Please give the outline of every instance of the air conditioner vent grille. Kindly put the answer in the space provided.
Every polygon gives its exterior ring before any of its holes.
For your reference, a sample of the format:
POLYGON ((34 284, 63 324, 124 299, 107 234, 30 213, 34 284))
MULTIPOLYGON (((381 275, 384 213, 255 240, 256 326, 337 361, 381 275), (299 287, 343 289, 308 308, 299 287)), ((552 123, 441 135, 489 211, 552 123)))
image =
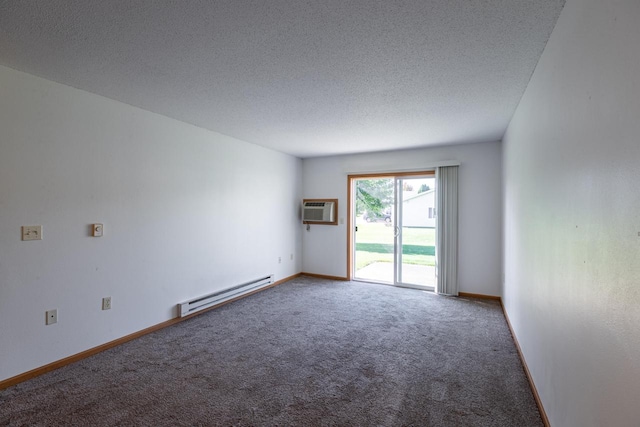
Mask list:
POLYGON ((309 199, 303 200, 302 211, 302 220, 306 223, 337 225, 336 215, 337 217, 337 199, 309 199))

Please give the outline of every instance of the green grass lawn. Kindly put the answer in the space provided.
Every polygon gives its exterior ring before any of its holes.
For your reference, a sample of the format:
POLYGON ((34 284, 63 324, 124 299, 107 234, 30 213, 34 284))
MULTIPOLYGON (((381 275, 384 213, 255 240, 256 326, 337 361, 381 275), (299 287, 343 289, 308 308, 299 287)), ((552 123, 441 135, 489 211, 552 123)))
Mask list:
MULTIPOLYGON (((356 234, 356 271, 374 262, 393 262, 394 238, 394 228, 386 223, 358 223, 358 230, 356 234)), ((435 228, 403 228, 403 263, 431 266, 435 266, 435 228)))

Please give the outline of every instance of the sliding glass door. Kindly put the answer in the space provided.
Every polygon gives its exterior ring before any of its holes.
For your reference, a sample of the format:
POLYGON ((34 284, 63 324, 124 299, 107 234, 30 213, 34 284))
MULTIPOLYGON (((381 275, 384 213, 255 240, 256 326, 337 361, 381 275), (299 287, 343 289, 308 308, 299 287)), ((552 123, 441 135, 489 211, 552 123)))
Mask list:
POLYGON ((395 284, 409 286, 427 287, 433 289, 435 285, 435 179, 431 177, 412 177, 410 178, 396 178, 396 205, 397 215, 395 249, 397 258, 395 263, 396 277, 395 284))
POLYGON ((350 177, 352 212, 351 224, 352 231, 351 278, 357 280, 428 289, 434 289, 435 283, 435 179, 432 173, 426 172, 422 174, 350 177))

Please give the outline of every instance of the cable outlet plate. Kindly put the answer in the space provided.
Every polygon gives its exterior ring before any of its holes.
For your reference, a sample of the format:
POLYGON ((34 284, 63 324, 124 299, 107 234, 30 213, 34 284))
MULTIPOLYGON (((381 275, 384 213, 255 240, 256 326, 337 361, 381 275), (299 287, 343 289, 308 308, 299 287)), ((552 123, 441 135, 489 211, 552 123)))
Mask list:
POLYGON ((57 323, 57 309, 52 309, 54 310, 50 310, 46 311, 46 325, 49 325, 57 323))

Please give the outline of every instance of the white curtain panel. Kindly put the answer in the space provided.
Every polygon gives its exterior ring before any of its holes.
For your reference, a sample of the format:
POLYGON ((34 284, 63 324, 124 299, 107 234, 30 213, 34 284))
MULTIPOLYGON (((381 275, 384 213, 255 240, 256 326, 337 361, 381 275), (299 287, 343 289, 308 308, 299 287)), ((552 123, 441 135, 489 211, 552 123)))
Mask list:
POLYGON ((458 244, 458 166, 449 166, 445 167, 438 167, 436 173, 437 198, 436 237, 436 249, 437 281, 436 292, 440 294, 454 296, 458 295, 457 272, 458 244))

